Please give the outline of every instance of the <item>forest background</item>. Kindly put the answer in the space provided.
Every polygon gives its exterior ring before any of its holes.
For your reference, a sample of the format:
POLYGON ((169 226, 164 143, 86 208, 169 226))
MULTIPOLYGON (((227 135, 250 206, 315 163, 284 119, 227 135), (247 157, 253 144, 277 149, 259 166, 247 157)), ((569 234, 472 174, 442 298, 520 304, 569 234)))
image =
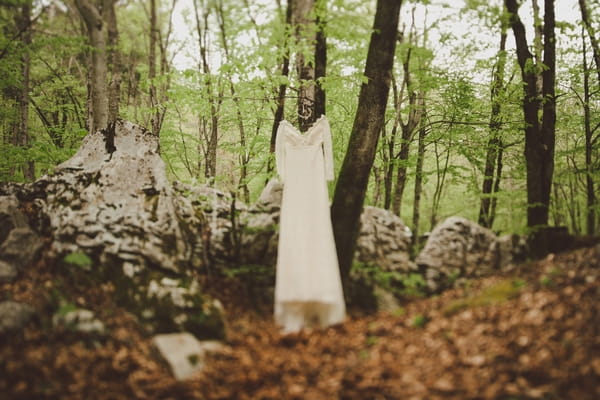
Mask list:
MULTIPOLYGON (((211 184, 250 204, 258 198, 267 181, 275 176, 272 141, 279 117, 298 125, 298 99, 305 81, 299 79, 298 59, 314 67, 314 41, 301 39, 286 15, 287 5, 282 0, 154 0, 94 1, 2 0, 0 8, 0 130, 1 137, 0 181, 32 181, 74 154, 86 133, 95 125, 92 100, 94 59, 100 54, 90 43, 82 6, 92 5, 106 25, 107 98, 109 114, 138 123, 160 136, 161 153, 172 179, 194 184, 211 184)), ((502 1, 403 1, 390 94, 366 197, 366 204, 386 208, 401 216, 417 237, 450 215, 460 215, 500 232, 527 233, 527 189, 522 81, 512 33, 502 1)), ((548 224, 567 227, 572 234, 597 234, 599 210, 594 188, 599 184, 600 73, 593 60, 597 56, 600 4, 596 1, 557 0, 556 4, 556 139, 548 224), (586 6, 587 24, 582 20, 581 5, 586 6)), ((356 112, 375 9, 375 3, 358 0, 318 1, 312 17, 326 46, 326 72, 315 80, 326 95, 325 110, 332 127, 336 173, 342 165, 356 112)), ((546 68, 542 61, 542 21, 545 10, 535 2, 523 4, 519 13, 527 28, 530 50, 541 74, 546 68)))

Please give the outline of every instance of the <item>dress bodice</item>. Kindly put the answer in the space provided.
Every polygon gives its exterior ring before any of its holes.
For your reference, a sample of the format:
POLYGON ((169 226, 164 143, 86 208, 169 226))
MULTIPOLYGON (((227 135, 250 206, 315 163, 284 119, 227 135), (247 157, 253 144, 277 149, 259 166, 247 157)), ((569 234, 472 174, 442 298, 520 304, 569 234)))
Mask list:
POLYGON ((285 181, 285 171, 286 157, 287 153, 295 148, 300 148, 308 146, 322 146, 323 155, 324 159, 325 175, 326 180, 333 180, 333 156, 330 127, 326 116, 323 115, 303 134, 294 126, 286 120, 281 121, 278 128, 276 140, 276 161, 277 171, 282 181, 285 181))

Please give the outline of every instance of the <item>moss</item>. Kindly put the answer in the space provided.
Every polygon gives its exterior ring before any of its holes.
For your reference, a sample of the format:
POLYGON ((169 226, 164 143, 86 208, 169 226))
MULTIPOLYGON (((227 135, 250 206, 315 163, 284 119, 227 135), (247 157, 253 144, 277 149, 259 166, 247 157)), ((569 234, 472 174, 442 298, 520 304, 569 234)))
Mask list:
POLYGON ((448 316, 455 314, 463 310, 477 307, 493 305, 502 303, 517 296, 520 292, 525 283, 521 280, 517 279, 518 280, 502 280, 495 284, 484 289, 480 293, 464 298, 453 301, 444 308, 444 314, 448 316))

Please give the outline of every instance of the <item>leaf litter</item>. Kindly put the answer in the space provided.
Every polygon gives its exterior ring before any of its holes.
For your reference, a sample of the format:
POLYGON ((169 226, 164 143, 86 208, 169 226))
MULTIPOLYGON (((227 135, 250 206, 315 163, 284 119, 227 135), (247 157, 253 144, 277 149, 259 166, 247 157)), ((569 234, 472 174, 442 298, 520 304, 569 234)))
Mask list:
POLYGON ((40 317, 18 334, 3 338, 0 347, 0 398, 13 399, 301 399, 428 399, 600 399, 600 278, 600 244, 518 265, 508 274, 470 280, 463 286, 429 298, 405 299, 397 311, 368 314, 350 310, 347 322, 324 329, 282 336, 272 321, 272 310, 269 304, 249 297, 245 285, 234 277, 212 278, 205 286, 207 291, 222 301, 227 312, 228 336, 223 350, 210 356, 204 370, 186 381, 176 381, 151 344, 151 337, 133 316, 112 303, 114 287, 109 283, 92 288, 62 285, 63 295, 78 305, 92 309, 105 324, 108 332, 104 337, 91 337, 51 327, 51 304, 56 301, 57 284, 52 262, 43 258, 14 283, 1 285, 6 298, 25 302, 35 307, 40 317))

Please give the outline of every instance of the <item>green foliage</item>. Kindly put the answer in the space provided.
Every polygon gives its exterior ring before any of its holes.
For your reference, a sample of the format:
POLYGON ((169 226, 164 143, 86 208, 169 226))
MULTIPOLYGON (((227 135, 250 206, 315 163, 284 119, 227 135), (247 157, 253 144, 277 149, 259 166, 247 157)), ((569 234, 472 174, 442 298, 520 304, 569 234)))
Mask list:
POLYGON ((249 265, 243 265, 235 267, 229 267, 223 271, 224 275, 230 278, 244 278, 256 280, 269 279, 274 277, 274 268, 269 266, 251 264, 249 265))
POLYGON ((403 273, 399 271, 386 271, 376 265, 355 262, 352 267, 351 276, 364 280, 367 285, 374 286, 378 286, 398 296, 421 296, 425 295, 426 287, 426 282, 422 275, 415 273, 403 273))
POLYGON ((547 273, 541 276, 539 282, 541 286, 548 288, 552 288, 556 286, 556 279, 563 275, 565 273, 560 269, 556 267, 552 269, 547 273))
POLYGON ((70 253, 63 258, 63 261, 66 263, 88 271, 92 269, 91 268, 93 263, 91 259, 88 255, 83 252, 74 252, 70 253))
POLYGON ((429 318, 425 315, 421 314, 418 314, 413 317, 411 324, 414 327, 418 328, 422 328, 429 322, 429 318))
POLYGON ((448 304, 444 310, 444 314, 448 315, 452 315, 469 308, 493 305, 502 303, 511 299, 519 295, 525 284, 524 280, 518 279, 511 280, 505 279, 485 288, 481 292, 474 294, 462 299, 455 300, 448 304))
MULTIPOLYGON (((210 44, 210 75, 198 67, 200 59, 194 13, 191 4, 179 5, 173 16, 175 31, 167 35, 172 2, 158 2, 160 40, 170 39, 164 61, 152 83, 166 90, 157 109, 149 106, 148 19, 143 2, 118 2, 121 91, 120 117, 148 127, 156 109, 166 111, 160 135, 162 156, 172 179, 197 184, 209 182, 205 175, 207 144, 215 106, 218 132, 217 187, 244 195, 244 201, 255 202, 267 181, 274 176, 273 157, 269 150, 278 85, 288 85, 284 117, 295 124, 298 81, 294 64, 297 51, 311 59, 310 48, 293 43, 293 30, 285 24, 285 3, 233 0, 223 2, 223 19, 217 16, 216 2, 206 2, 207 34, 210 44), (290 73, 286 77, 280 72, 284 55, 290 54, 290 73), (185 65, 172 62, 176 52, 175 60, 185 59, 185 65), (224 37, 220 29, 220 21, 226 29, 224 37)), ((368 205, 382 206, 386 189, 393 193, 399 163, 400 123, 406 123, 410 111, 403 64, 410 51, 410 87, 425 96, 426 123, 425 155, 418 231, 423 233, 447 216, 458 215, 477 220, 486 153, 489 136, 491 78, 496 67, 501 22, 508 20, 501 3, 470 0, 461 3, 406 1, 401 12, 403 36, 397 47, 394 77, 402 95, 397 110, 390 96, 386 113, 386 139, 381 140, 366 199, 368 205), (396 138, 389 137, 396 123, 396 138), (426 23, 418 15, 429 15, 426 23), (417 17, 412 26, 413 9, 417 17)), ((33 25, 32 43, 26 46, 15 38, 19 0, 0 5, 0 122, 1 145, 0 181, 24 181, 23 166, 33 164, 37 178, 74 154, 86 132, 87 66, 92 50, 83 34, 75 8, 48 7, 41 10, 33 25), (28 144, 22 147, 11 144, 19 114, 15 99, 23 80, 19 67, 25 54, 31 56, 28 144)), ((551 223, 568 226, 575 233, 586 229, 585 158, 582 99, 582 54, 579 21, 557 21, 557 91, 559 95, 554 192, 551 204, 551 223)), ((341 167, 353 123, 372 27, 375 3, 358 0, 330 0, 325 11, 318 11, 323 20, 328 46, 327 76, 318 80, 327 92, 327 115, 331 121, 336 175, 341 167)), ((502 109, 498 118, 503 149, 503 176, 496 199, 495 231, 520 233, 524 228, 526 198, 523 153, 523 120, 520 105, 522 86, 514 52, 509 43, 505 73, 506 90, 501 92, 502 109)), ((409 153, 401 216, 408 222, 413 217, 416 141, 413 135, 409 153)), ((589 173, 597 187, 600 181, 598 148, 594 146, 589 173)), ((591 126, 598 126, 598 93, 594 93, 590 102, 591 126)), ((529 59, 525 71, 538 74, 548 67, 529 59)))
POLYGON ((78 309, 76 305, 69 302, 63 301, 60 305, 58 309, 57 314, 64 317, 65 316, 69 313, 74 311, 78 309))

